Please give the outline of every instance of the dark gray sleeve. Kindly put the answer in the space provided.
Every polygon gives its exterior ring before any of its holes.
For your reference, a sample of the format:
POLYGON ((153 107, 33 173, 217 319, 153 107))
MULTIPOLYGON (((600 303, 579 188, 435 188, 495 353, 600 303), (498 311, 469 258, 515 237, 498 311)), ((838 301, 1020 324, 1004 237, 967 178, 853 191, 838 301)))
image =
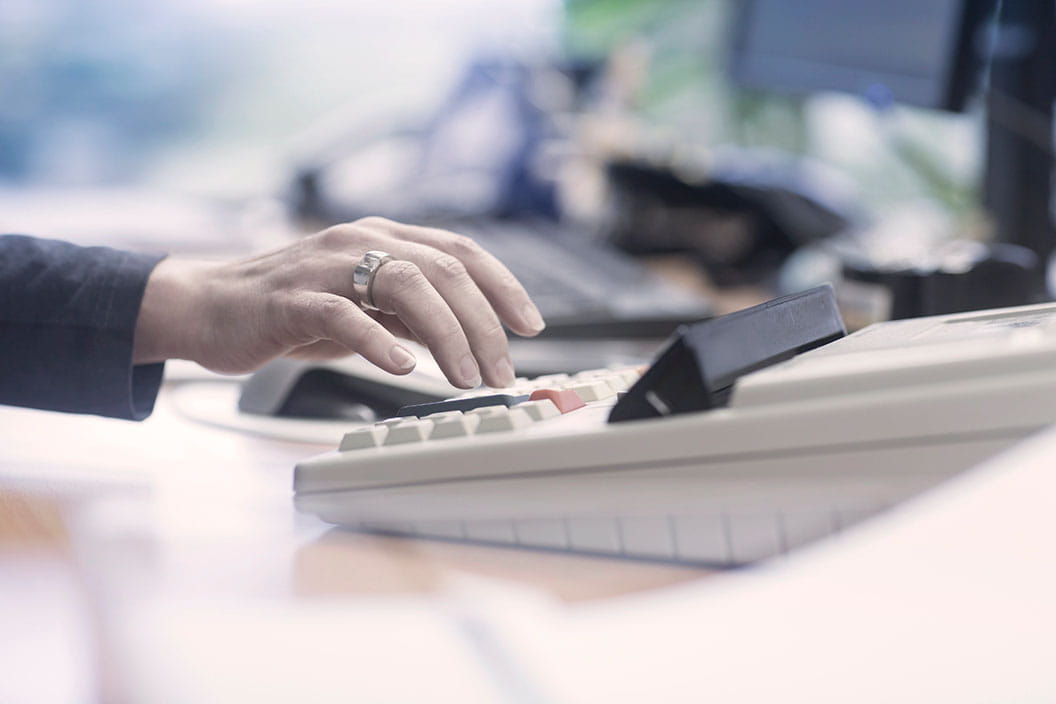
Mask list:
POLYGON ((141 420, 151 414, 162 377, 163 364, 132 366, 132 356, 135 327, 147 279, 162 256, 136 254, 103 247, 81 247, 65 242, 14 235, 0 236, 0 404, 141 420))

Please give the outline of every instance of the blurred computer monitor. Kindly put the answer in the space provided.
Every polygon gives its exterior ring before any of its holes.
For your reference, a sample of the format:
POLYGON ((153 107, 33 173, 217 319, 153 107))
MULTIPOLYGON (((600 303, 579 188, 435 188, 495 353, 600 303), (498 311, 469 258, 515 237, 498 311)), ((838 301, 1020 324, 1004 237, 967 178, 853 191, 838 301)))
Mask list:
POLYGON ((1028 246, 1044 263, 1056 248, 1056 232, 1052 220, 1053 102, 1056 97, 1056 22, 1053 3, 1039 0, 926 0, 739 0, 729 63, 732 79, 744 86, 769 92, 803 94, 832 90, 856 94, 882 107, 894 102, 942 110, 964 110, 973 94, 981 95, 986 106, 986 151, 982 201, 994 221, 996 240, 1028 246))
POLYGON ((827 90, 855 93, 881 105, 895 101, 917 106, 958 111, 963 110, 979 73, 976 33, 990 11, 988 0, 886 0, 882 2, 871 0, 742 0, 737 5, 730 69, 735 80, 741 84, 771 92, 806 93, 827 90))

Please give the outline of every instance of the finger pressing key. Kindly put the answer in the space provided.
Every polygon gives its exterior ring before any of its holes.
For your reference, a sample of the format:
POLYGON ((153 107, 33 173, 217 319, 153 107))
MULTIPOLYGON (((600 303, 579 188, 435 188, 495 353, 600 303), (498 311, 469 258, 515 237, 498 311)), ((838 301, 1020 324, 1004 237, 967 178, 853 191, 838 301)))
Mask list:
POLYGON ((489 386, 502 388, 513 383, 515 376, 509 353, 506 333, 492 304, 485 296, 462 262, 455 257, 429 246, 407 242, 400 242, 390 247, 394 253, 402 259, 415 262, 419 269, 446 302, 458 320, 480 367, 484 380, 489 386))
POLYGON ((397 315, 410 331, 430 349, 447 378, 455 385, 464 388, 474 388, 482 383, 480 370, 461 325, 448 304, 413 262, 401 260, 388 263, 377 272, 374 282, 373 298, 380 311, 397 315))

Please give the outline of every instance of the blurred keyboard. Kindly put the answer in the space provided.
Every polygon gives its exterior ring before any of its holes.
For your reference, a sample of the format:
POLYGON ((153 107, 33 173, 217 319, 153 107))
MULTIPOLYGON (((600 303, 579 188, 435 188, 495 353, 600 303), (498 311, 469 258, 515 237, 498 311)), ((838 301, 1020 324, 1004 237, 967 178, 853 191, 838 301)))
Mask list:
POLYGON ((711 316, 713 310, 706 299, 665 282, 636 260, 606 243, 589 238, 583 233, 551 224, 502 221, 471 220, 443 224, 448 228, 470 236, 507 265, 523 284, 538 306, 548 325, 544 335, 560 337, 664 338, 680 325, 695 322, 711 316))

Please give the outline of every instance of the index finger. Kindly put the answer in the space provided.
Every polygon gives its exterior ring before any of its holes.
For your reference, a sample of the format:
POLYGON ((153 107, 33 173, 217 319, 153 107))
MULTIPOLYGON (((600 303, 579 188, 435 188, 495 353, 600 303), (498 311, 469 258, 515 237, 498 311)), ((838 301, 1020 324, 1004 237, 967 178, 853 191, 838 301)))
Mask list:
POLYGON ((364 226, 380 228, 396 238, 427 245, 458 258, 503 322, 519 335, 535 336, 545 328, 545 323, 537 308, 524 288, 508 268, 471 238, 442 229, 408 225, 378 218, 371 218, 361 222, 364 226))

